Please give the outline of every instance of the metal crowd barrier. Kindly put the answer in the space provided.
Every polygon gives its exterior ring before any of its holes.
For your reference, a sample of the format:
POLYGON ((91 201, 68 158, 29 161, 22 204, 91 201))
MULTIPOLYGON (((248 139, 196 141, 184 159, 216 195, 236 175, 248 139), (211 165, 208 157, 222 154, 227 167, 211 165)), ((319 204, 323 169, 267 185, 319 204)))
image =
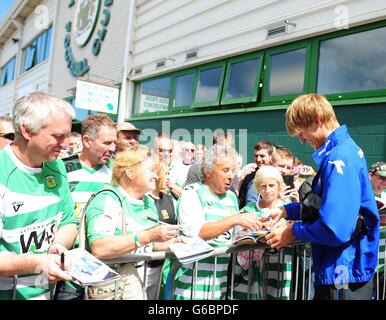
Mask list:
MULTIPOLYGON (((257 243, 226 247, 216 247, 210 256, 215 258, 214 268, 213 272, 217 272, 217 257, 222 255, 229 254, 231 263, 230 269, 231 271, 228 292, 228 299, 233 300, 234 278, 234 272, 237 252, 249 251, 250 262, 250 266, 248 270, 248 288, 247 299, 251 299, 254 280, 253 275, 253 250, 258 249, 264 249, 263 260, 264 267, 269 266, 269 257, 273 254, 278 254, 278 265, 283 266, 284 256, 283 249, 278 251, 270 249, 265 245, 259 242, 257 243)), ((309 251, 305 243, 297 242, 288 247, 293 250, 292 263, 295 268, 291 271, 295 276, 291 275, 290 300, 303 299, 310 299, 310 290, 312 282, 310 269, 304 268, 301 260, 310 259, 309 251)), ((155 260, 174 259, 176 263, 172 264, 169 273, 166 285, 168 294, 165 298, 168 300, 173 300, 174 285, 174 281, 175 276, 182 264, 179 263, 172 252, 153 252, 142 254, 128 254, 116 259, 104 260, 105 263, 111 266, 119 264, 144 262, 155 260)), ((196 299, 197 266, 197 262, 193 262, 193 273, 192 282, 191 299, 196 299)), ((143 278, 142 289, 145 293, 146 287, 147 265, 144 263, 143 270, 143 278)), ((277 275, 278 283, 282 282, 284 278, 283 275, 285 270, 278 268, 277 275)), ((281 299, 283 295, 283 288, 279 284, 276 294, 277 298, 281 299)), ((263 299, 267 296, 267 282, 263 287, 263 291, 262 295, 263 299)), ((214 299, 215 295, 213 282, 211 297, 214 299)), ((263 268, 266 273, 264 278, 266 281, 268 268, 263 268)))
MULTIPOLYGON (((283 295, 283 287, 281 284, 284 280, 284 275, 287 270, 284 270, 284 253, 285 247, 275 252, 269 249, 264 243, 257 243, 226 247, 216 247, 209 257, 215 257, 214 274, 216 271, 217 263, 217 257, 226 254, 230 255, 230 272, 227 291, 227 299, 233 300, 234 286, 234 275, 237 252, 249 252, 248 286, 247 299, 251 299, 254 284, 253 263, 253 251, 256 249, 264 249, 264 253, 262 258, 263 268, 263 275, 264 284, 262 289, 261 298, 266 299, 268 286, 267 282, 269 267, 269 257, 275 254, 278 255, 278 261, 277 280, 279 285, 276 289, 276 299, 282 299, 283 295)), ((289 300, 309 300, 313 298, 312 262, 310 244, 301 242, 295 242, 287 248, 292 249, 292 266, 290 282, 289 300)), ((175 259, 177 263, 172 263, 166 285, 168 294, 165 298, 168 300, 173 300, 174 284, 174 279, 177 272, 182 265, 178 261, 172 252, 166 252, 155 252, 139 254, 128 254, 115 259, 103 260, 107 265, 112 266, 128 263, 143 263, 143 276, 142 289, 145 299, 146 286, 147 264, 144 262, 155 260, 175 259)), ((385 243, 386 233, 386 227, 381 227, 381 233, 379 249, 377 270, 374 279, 374 300, 385 300, 385 295, 386 280, 384 276, 386 247, 385 243)), ((197 262, 193 262, 193 273, 192 282, 191 299, 196 299, 197 266, 197 262)), ((16 293, 17 275, 14 279, 13 299, 16 299, 16 293)), ((88 299, 87 294, 87 287, 85 287, 85 299, 88 299)), ((211 294, 213 300, 215 296, 214 289, 211 294)))

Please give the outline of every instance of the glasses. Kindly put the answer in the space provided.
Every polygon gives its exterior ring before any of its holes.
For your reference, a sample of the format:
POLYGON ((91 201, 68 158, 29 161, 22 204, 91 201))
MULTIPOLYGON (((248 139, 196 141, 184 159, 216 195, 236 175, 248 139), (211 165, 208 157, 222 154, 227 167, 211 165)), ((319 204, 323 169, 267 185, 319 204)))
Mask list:
POLYGON ((160 148, 158 149, 160 153, 172 153, 173 149, 166 149, 160 148))
POLYGON ((15 134, 13 133, 0 133, 0 137, 2 137, 6 139, 11 140, 13 141, 15 138, 15 134))

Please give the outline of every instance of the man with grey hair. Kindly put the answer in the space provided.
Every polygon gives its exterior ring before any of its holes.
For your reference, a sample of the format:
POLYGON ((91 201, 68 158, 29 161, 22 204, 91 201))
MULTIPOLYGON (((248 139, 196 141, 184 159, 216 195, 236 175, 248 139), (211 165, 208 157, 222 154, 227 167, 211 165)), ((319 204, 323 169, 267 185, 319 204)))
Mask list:
POLYGON ((14 130, 12 124, 12 118, 7 115, 3 115, 5 116, 0 116, 0 150, 4 148, 9 143, 14 140, 14 130))
MULTIPOLYGON (((202 166, 203 180, 187 186, 182 191, 179 204, 179 219, 184 235, 191 237, 200 237, 213 246, 227 246, 232 243, 233 229, 238 225, 250 230, 259 228, 260 224, 255 213, 249 213, 239 214, 238 200, 235 194, 229 190, 232 184, 236 169, 236 161, 237 153, 233 148, 227 145, 215 145, 206 153, 204 162, 202 166)), ((229 259, 229 255, 217 257, 217 262, 211 257, 200 260, 197 264, 197 274, 196 299, 225 299, 227 283, 226 275, 229 259), (216 273, 207 271, 212 269, 216 263, 216 273)), ((181 274, 175 282, 174 299, 191 299, 193 264, 186 264, 181 269, 181 274)))
POLYGON ((72 120, 75 116, 73 108, 65 101, 51 94, 40 92, 34 92, 18 100, 13 109, 13 126, 15 130, 15 141, 7 145, 0 153, 0 299, 47 299, 51 296, 47 280, 51 282, 74 279, 62 270, 61 254, 66 252, 71 246, 77 234, 77 227, 73 220, 73 202, 69 191, 65 167, 62 161, 57 159, 67 135, 71 131, 72 120))

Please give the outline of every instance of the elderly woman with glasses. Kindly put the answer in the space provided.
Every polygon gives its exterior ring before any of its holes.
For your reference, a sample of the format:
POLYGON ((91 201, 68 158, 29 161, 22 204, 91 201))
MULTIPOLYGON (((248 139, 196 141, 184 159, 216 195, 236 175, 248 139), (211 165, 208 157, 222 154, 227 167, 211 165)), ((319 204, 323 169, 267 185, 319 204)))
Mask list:
MULTIPOLYGON (((234 228, 239 225, 248 229, 257 229, 260 225, 254 213, 239 214, 238 202, 235 194, 229 190, 236 172, 236 160, 237 154, 232 147, 225 145, 216 145, 206 153, 205 161, 202 166, 203 180, 185 187, 181 195, 178 209, 179 219, 184 235, 192 237, 200 237, 205 240, 211 245, 217 247, 227 246, 231 244, 234 228)), ((227 287, 227 271, 229 259, 228 254, 215 257, 208 257, 197 262, 197 271, 196 286, 192 287, 193 263, 183 265, 176 277, 175 284, 174 298, 178 300, 191 299, 192 290, 195 290, 195 299, 225 299, 227 287)))
MULTIPOLYGON (((157 177, 154 171, 154 161, 152 151, 141 144, 132 149, 121 152, 117 154, 113 169, 111 191, 105 191, 97 194, 87 207, 86 212, 87 245, 92 254, 101 259, 110 259, 117 258, 129 253, 156 250, 164 250, 168 247, 166 241, 174 241, 180 228, 178 225, 163 225, 157 223, 159 217, 156 207, 146 194, 154 189, 157 177)), ((118 295, 118 299, 143 299, 146 295, 142 288, 142 274, 135 263, 127 263, 119 266, 117 271, 121 276, 118 295)), ((106 297, 96 289, 88 293, 90 297, 96 299, 111 299, 112 295, 106 297)))
MULTIPOLYGON (((254 213, 260 218, 267 215, 270 209, 282 206, 284 203, 280 196, 286 187, 283 178, 279 169, 273 166, 262 166, 256 173, 253 183, 255 192, 259 195, 258 200, 250 203, 240 210, 240 212, 247 212, 254 213)), ((237 262, 235 266, 234 287, 233 298, 243 300, 247 299, 248 289, 248 278, 249 268, 253 266, 254 283, 251 293, 251 299, 258 300, 262 299, 261 293, 264 282, 262 268, 263 265, 261 260, 265 249, 257 249, 253 250, 253 262, 255 263, 251 264, 249 251, 242 251, 237 254, 237 262)), ((267 299, 275 299, 280 298, 284 300, 289 299, 289 293, 291 279, 289 275, 292 267, 291 258, 292 260, 292 250, 285 247, 283 264, 279 264, 279 254, 271 253, 268 258, 268 262, 264 265, 268 279, 269 288, 267 288, 267 299), (277 272, 269 272, 280 270, 281 267, 288 272, 286 277, 280 280, 277 276, 277 272), (279 295, 280 291, 283 294, 279 295)), ((238 227, 236 238, 241 238, 249 234, 248 230, 243 230, 238 227)), ((273 221, 266 223, 267 227, 271 227, 273 221)), ((238 243, 242 244, 249 241, 241 241, 238 243)), ((285 223, 284 218, 280 223, 285 223)))

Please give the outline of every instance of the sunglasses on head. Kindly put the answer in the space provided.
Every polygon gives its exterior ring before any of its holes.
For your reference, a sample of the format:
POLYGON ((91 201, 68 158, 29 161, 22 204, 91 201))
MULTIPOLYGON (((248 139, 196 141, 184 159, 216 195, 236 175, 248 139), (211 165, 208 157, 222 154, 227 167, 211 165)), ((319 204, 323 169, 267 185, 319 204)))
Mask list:
POLYGON ((0 136, 6 139, 11 140, 13 141, 15 138, 15 134, 13 133, 0 133, 0 136))

